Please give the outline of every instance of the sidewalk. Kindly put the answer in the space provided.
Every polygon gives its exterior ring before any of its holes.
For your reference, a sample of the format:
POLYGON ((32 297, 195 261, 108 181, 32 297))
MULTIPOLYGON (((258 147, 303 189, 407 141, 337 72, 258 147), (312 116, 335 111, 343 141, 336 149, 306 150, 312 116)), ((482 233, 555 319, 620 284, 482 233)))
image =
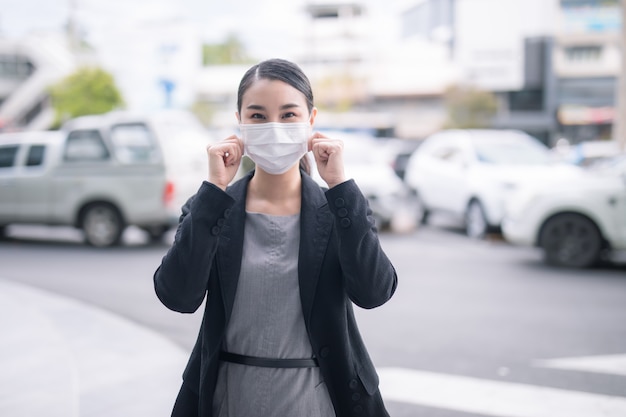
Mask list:
POLYGON ((160 335, 123 318, 80 302, 31 287, 0 280, 0 416, 33 417, 37 416, 56 417, 165 417, 169 416, 181 381, 181 377, 188 353, 160 335))

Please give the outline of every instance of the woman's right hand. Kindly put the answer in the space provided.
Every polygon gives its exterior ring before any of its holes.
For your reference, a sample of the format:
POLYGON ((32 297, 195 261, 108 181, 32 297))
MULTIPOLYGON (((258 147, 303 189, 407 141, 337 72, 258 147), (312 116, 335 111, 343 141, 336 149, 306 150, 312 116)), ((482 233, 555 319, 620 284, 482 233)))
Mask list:
POLYGON ((207 151, 209 160, 209 182, 225 190, 237 173, 244 152, 243 143, 236 135, 232 135, 222 141, 207 147, 207 151))

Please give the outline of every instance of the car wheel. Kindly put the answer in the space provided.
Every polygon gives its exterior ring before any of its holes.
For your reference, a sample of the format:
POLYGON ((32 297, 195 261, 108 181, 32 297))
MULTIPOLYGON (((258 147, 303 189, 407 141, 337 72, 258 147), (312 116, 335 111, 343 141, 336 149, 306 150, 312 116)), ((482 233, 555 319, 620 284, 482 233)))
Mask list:
POLYGON ((589 219, 579 214, 569 213, 555 216, 549 219, 541 229, 539 244, 544 251, 545 259, 548 264, 559 266, 582 268, 591 266, 599 260, 602 248, 602 238, 597 226, 589 219))
POLYGON ((101 203, 99 204, 93 204, 85 208, 82 215, 81 227, 84 233, 86 241, 89 245, 100 247, 114 246, 119 244, 123 232, 125 227, 121 216, 118 210, 114 206, 107 204, 101 203))
POLYGON ((416 215, 417 213, 416 219, 418 224, 425 224, 428 222, 428 218, 430 214, 430 212, 419 195, 420 194, 415 194, 414 200, 416 208, 416 215))
POLYGON ((472 200, 467 207, 465 215, 465 225, 466 235, 472 238, 479 239, 483 238, 487 233, 489 227, 486 218, 482 205, 478 200, 472 200))

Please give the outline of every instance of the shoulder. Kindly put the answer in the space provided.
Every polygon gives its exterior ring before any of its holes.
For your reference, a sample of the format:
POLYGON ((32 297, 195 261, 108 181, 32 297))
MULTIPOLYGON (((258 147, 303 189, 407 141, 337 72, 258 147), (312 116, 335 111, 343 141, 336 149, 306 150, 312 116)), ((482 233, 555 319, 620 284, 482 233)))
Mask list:
POLYGON ((246 173, 243 177, 233 183, 226 188, 226 193, 232 197, 238 199, 244 196, 251 178, 253 177, 255 171, 251 171, 246 173))

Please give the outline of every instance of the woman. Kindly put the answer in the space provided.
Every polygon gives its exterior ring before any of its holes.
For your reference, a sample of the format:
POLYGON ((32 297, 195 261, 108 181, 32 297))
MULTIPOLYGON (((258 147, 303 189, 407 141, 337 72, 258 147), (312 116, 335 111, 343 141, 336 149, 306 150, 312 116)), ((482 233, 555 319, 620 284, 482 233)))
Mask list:
POLYGON ((380 247, 368 204, 353 180, 346 180, 342 159, 343 143, 311 131, 316 115, 310 83, 298 66, 287 61, 274 59, 259 63, 246 72, 239 86, 236 116, 240 124, 241 138, 234 135, 208 148, 209 178, 183 208, 175 240, 153 277, 157 296, 169 309, 192 314, 207 298, 201 330, 183 376, 183 381, 172 416, 256 417, 271 416, 388 416, 378 390, 378 377, 362 341, 353 315, 352 302, 363 308, 375 308, 390 299, 398 283, 395 270, 380 247), (327 191, 319 187, 298 163, 311 150, 320 175, 329 187, 327 191), (245 153, 257 164, 255 170, 230 186, 245 153))

